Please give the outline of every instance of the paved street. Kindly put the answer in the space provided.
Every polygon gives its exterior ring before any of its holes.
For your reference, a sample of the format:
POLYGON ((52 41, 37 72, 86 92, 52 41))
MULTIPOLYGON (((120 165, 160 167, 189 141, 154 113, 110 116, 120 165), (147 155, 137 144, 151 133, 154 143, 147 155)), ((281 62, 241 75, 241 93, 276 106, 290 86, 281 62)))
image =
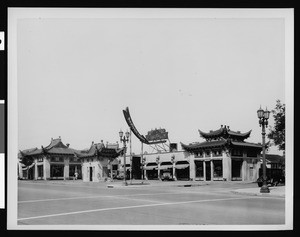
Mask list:
POLYGON ((84 183, 80 181, 19 181, 18 196, 18 225, 25 225, 125 225, 231 225, 285 224, 285 198, 277 196, 259 196, 238 194, 232 191, 247 188, 256 188, 257 184, 253 183, 231 182, 196 182, 197 185, 191 185, 187 182, 162 182, 154 181, 144 185, 135 185, 123 186, 121 182, 103 183, 84 183))

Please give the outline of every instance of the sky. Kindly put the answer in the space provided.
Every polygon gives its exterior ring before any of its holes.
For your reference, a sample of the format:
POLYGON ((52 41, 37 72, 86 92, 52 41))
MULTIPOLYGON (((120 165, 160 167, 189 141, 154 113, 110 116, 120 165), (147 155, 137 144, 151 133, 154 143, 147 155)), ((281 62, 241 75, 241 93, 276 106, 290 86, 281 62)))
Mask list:
MULTIPOLYGON (((170 142, 181 143, 202 142, 197 129, 207 132, 218 129, 223 125, 229 125, 231 130, 245 132, 252 130, 251 136, 245 141, 257 143, 263 141, 256 112, 261 106, 270 110, 274 108, 278 99, 285 103, 285 56, 284 19, 268 18, 254 19, 188 18, 76 18, 40 18, 19 19, 17 26, 18 136, 18 149, 22 150, 35 147, 47 146, 53 138, 61 137, 64 144, 69 143, 71 148, 82 149, 89 148, 92 142, 114 143, 119 140, 119 130, 128 130, 122 111, 128 106, 135 126, 142 135, 155 128, 165 128, 169 133, 170 142)), ((132 151, 137 154, 141 151, 141 143, 132 133, 132 151)), ((281 154, 275 147, 271 147, 268 153, 281 154)), ((275 125, 272 115, 268 124, 275 125)), ((144 150, 152 151, 151 147, 144 146, 144 150)))

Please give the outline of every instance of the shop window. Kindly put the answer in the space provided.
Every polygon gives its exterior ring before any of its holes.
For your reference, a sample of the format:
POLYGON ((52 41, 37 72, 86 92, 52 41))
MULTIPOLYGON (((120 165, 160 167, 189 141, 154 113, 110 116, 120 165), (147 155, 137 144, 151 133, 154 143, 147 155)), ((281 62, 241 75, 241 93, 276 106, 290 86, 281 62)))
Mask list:
POLYGON ((40 166, 37 166, 38 173, 38 177, 41 178, 43 178, 43 165, 38 165, 40 166))
POLYGON ((196 171, 196 177, 203 177, 204 173, 203 168, 203 162, 201 161, 195 161, 196 171))
POLYGON ((220 160, 215 160, 214 162, 213 160, 214 168, 214 177, 219 178, 217 177, 221 177, 223 176, 222 169, 222 161, 220 160))
POLYGON ((51 165, 50 167, 50 171, 51 177, 63 177, 64 175, 64 165, 51 165))

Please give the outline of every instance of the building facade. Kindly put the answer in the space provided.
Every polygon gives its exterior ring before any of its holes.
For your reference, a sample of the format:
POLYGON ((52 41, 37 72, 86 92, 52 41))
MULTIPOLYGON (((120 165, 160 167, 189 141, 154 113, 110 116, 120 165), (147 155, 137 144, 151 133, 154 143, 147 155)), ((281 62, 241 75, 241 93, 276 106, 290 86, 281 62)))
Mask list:
POLYGON ((256 181, 259 175, 260 159, 260 154, 262 150, 262 145, 260 144, 245 142, 244 140, 250 136, 251 130, 245 133, 241 133, 240 131, 231 131, 229 126, 223 126, 217 130, 206 133, 199 130, 200 136, 206 140, 200 143, 198 142, 187 145, 181 143, 183 149, 191 154, 190 159, 190 177, 194 180, 225 180, 256 181))
MULTIPOLYGON (((143 179, 149 180, 153 179, 166 180, 164 179, 181 180, 216 181, 256 181, 259 176, 260 160, 262 145, 260 144, 245 142, 244 140, 250 136, 251 131, 244 133, 231 131, 228 126, 221 126, 220 129, 206 133, 199 130, 200 136, 206 141, 192 143, 188 145, 181 143, 182 150, 177 149, 167 152, 158 152, 149 154, 145 153, 141 156, 127 157, 126 162, 126 166, 130 170, 130 165, 134 159, 140 159, 142 173, 139 175, 143 179)), ((120 162, 123 168, 123 162, 121 158, 120 162)))
POLYGON ((118 170, 119 166, 119 162, 117 158, 118 157, 123 154, 123 149, 119 149, 119 144, 108 144, 105 146, 102 141, 101 143, 93 143, 88 150, 77 151, 75 152, 76 156, 82 161, 82 178, 84 182, 97 182, 104 181, 110 178, 112 179, 116 177, 118 170))
POLYGON ((56 139, 52 139, 49 145, 45 147, 41 146, 41 148, 36 148, 20 151, 19 156, 19 177, 22 179, 32 179, 36 180, 40 179, 44 180, 55 179, 70 179, 74 178, 76 171, 78 174, 78 178, 81 179, 81 160, 75 156, 74 149, 70 148, 68 143, 66 146, 62 141, 60 137, 56 139))

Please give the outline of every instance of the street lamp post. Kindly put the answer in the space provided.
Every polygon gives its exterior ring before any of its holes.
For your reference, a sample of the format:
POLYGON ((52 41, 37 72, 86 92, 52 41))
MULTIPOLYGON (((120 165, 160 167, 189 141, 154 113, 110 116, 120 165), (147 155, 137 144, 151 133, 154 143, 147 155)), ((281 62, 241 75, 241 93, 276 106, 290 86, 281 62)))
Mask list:
POLYGON ((262 142, 263 160, 263 184, 260 190, 260 193, 269 193, 270 191, 267 185, 266 171, 266 167, 265 148, 265 136, 266 134, 265 129, 268 125, 268 121, 270 113, 271 112, 266 109, 265 112, 260 106, 260 108, 257 112, 257 113, 259 120, 259 124, 261 128, 262 126, 262 142))
POLYGON ((124 156, 124 185, 127 185, 126 178, 126 144, 129 140, 129 132, 127 131, 125 132, 125 136, 123 136, 123 132, 121 129, 119 133, 120 139, 120 141, 123 142, 123 148, 124 152, 123 150, 124 156))

